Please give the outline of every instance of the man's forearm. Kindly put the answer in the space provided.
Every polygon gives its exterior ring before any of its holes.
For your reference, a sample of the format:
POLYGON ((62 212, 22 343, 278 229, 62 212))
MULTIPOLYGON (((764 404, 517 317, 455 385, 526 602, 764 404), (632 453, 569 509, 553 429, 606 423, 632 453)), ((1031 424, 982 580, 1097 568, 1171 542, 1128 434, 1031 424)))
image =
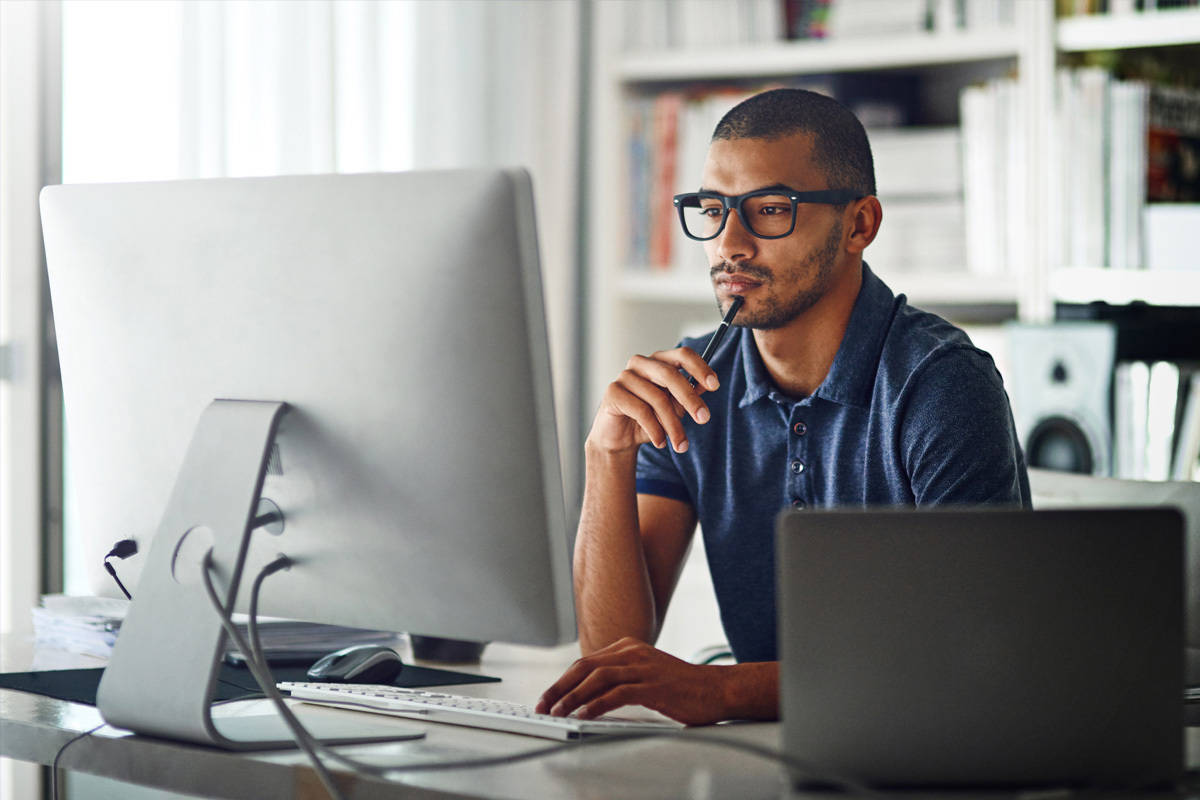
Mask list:
POLYGON ((590 446, 586 447, 586 478, 585 493, 574 557, 574 581, 581 651, 586 655, 628 636, 650 643, 655 639, 657 630, 655 605, 639 528, 635 476, 636 452, 611 454, 590 446))

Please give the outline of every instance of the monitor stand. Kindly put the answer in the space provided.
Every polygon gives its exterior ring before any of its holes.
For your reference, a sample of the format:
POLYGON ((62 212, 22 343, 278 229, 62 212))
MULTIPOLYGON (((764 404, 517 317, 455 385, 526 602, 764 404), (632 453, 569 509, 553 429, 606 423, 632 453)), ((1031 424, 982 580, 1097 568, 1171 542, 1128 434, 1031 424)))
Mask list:
MULTIPOLYGON (((226 608, 232 609, 246 562, 271 447, 286 403, 216 399, 203 413, 198 423, 150 550, 134 597, 98 689, 97 705, 106 723, 142 734, 239 750, 286 748, 295 746, 285 723, 278 714, 213 718, 211 710, 226 635, 202 580, 204 557, 211 547, 215 587, 226 608)), ((321 714, 303 720, 311 735, 331 745, 416 738, 424 734, 418 727, 365 715, 321 714)))

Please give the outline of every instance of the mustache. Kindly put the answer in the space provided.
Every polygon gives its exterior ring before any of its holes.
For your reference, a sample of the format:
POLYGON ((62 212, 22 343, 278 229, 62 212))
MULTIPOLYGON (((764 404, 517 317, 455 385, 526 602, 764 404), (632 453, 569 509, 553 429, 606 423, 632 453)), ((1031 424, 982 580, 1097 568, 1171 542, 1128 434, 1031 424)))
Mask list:
POLYGON ((722 273, 733 275, 739 274, 759 282, 766 283, 772 279, 772 275, 769 269, 760 266, 748 264, 734 265, 728 262, 722 262, 710 267, 710 278, 714 279, 722 273))

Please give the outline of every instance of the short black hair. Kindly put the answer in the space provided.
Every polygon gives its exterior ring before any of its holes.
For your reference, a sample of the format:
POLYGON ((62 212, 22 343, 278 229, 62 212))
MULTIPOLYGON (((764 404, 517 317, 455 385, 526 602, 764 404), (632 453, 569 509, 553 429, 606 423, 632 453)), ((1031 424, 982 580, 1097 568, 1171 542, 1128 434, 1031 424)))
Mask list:
POLYGON ((852 189, 866 195, 874 195, 876 190, 873 160, 866 133, 861 123, 851 111, 833 98, 808 90, 780 87, 757 94, 738 104, 721 119, 712 135, 712 141, 747 138, 756 139, 778 139, 800 133, 811 133, 814 138, 814 159, 824 171, 831 189, 852 189))

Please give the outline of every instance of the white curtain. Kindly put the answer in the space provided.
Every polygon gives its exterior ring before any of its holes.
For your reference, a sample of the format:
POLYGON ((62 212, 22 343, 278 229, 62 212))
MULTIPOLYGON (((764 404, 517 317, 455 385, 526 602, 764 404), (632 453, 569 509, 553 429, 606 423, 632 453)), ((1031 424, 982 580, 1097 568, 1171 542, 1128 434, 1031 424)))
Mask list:
MULTIPOLYGON (((578 357, 574 334, 577 314, 576 223, 578 172, 580 1, 576 0, 414 0, 375 2, 365 0, 205 0, 183 3, 181 26, 180 177, 197 177, 524 165, 534 177, 561 435, 568 451, 575 446, 575 379, 578 357)), ((576 459, 568 457, 563 462, 570 472, 576 459)))
MULTIPOLYGON (((27 633, 31 628, 30 609, 37 604, 42 581, 43 527, 53 523, 50 497, 57 483, 42 471, 47 463, 45 449, 52 425, 48 419, 56 406, 50 397, 53 369, 47 364, 43 258, 37 200, 42 186, 58 182, 59 155, 53 145, 59 138, 59 80, 61 76, 61 4, 47 0, 0 0, 0 633, 27 633)), ((35 764, 0 758, 0 798, 36 797, 41 785, 40 768, 35 764)))
MULTIPOLYGON (((65 4, 65 72, 64 171, 67 182, 142 180, 519 165, 529 168, 534 178, 559 422, 568 489, 578 485, 577 348, 576 222, 577 218, 581 0, 179 0, 153 3, 125 0, 69 0, 65 4)), ((67 506, 68 590, 86 590, 70 544, 79 525, 67 506)))
POLYGON ((419 3, 318 0, 196 0, 181 4, 179 60, 180 82, 180 177, 204 177, 395 170, 412 167, 410 123, 412 100, 414 24, 419 3))

